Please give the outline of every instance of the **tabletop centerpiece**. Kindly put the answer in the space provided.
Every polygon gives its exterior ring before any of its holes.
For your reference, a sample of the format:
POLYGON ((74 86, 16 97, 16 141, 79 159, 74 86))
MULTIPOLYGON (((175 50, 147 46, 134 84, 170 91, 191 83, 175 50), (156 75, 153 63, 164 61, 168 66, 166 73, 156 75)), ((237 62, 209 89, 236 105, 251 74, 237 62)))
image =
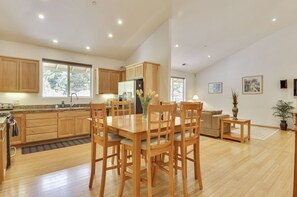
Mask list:
POLYGON ((238 112, 238 106, 237 108, 238 101, 238 97, 239 95, 235 90, 231 89, 232 93, 233 102, 233 106, 232 110, 233 114, 233 120, 238 120, 237 116, 238 112))
POLYGON ((148 106, 154 97, 158 97, 158 95, 155 91, 149 90, 147 94, 145 95, 147 96, 144 96, 144 92, 141 89, 136 91, 137 95, 139 98, 140 99, 143 112, 142 113, 142 118, 145 119, 147 118, 147 112, 148 106))

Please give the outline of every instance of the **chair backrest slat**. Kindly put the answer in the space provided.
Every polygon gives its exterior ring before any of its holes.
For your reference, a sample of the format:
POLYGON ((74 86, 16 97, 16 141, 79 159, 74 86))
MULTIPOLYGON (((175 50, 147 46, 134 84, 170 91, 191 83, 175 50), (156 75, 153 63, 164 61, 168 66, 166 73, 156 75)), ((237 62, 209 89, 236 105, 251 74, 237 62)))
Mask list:
POLYGON ((175 118, 176 110, 176 104, 170 104, 166 105, 149 105, 148 110, 148 122, 147 143, 147 150, 151 150, 163 147, 169 146, 173 143, 174 135, 175 118), (151 146, 150 142, 152 138, 156 138, 157 142, 152 145, 151 146))
POLYGON ((108 141, 108 137, 107 120, 106 109, 105 104, 101 103, 103 104, 90 104, 92 123, 92 138, 97 141, 106 142, 108 141))
POLYGON ((184 141, 191 140, 197 138, 199 138, 200 134, 200 123, 203 105, 203 103, 201 102, 181 102, 180 108, 181 112, 181 116, 182 134, 182 140, 186 140, 184 141), (186 132, 188 133, 186 136, 186 132))
POLYGON ((111 101, 111 115, 114 116, 127 115, 131 115, 131 101, 111 101))

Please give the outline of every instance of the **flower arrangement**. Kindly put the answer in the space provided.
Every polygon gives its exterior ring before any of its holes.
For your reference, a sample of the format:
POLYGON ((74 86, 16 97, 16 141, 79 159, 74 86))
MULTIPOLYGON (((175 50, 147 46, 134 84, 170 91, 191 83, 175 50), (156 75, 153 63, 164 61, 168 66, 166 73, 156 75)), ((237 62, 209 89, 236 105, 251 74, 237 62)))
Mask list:
POLYGON ((137 90, 136 92, 141 102, 142 107, 143 111, 143 118, 146 118, 147 116, 147 109, 149 104, 153 98, 157 98, 158 96, 155 91, 149 90, 146 96, 143 95, 143 91, 141 90, 137 90))

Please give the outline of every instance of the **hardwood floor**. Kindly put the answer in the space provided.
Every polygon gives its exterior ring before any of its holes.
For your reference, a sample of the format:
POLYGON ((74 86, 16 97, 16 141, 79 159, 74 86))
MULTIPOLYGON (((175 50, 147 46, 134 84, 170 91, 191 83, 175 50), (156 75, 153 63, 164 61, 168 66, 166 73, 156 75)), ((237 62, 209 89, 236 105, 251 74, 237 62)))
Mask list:
MULTIPOLYGON (((278 131, 276 134, 264 141, 252 139, 250 144, 210 138, 206 137, 201 137, 201 165, 202 171, 203 191, 199 190, 198 182, 195 181, 194 174, 193 165, 189 165, 188 182, 188 188, 189 196, 281 196, 292 196, 293 192, 294 134, 290 132, 278 131)), ((84 144, 60 149, 25 155, 21 155, 19 148, 17 156, 12 159, 12 165, 7 174, 4 184, 0 185, 0 196, 6 197, 18 196, 22 197, 43 196, 52 196, 56 197, 65 196, 99 196, 100 171, 101 167, 98 164, 93 186, 90 191, 88 187, 90 171, 90 144, 84 144)), ((110 197, 117 196, 120 178, 115 170, 107 172, 105 195, 110 197)), ((153 189, 153 196, 170 196, 168 178, 159 171, 156 185, 153 189)), ((181 173, 179 172, 176 178, 175 184, 176 196, 183 196, 181 173)), ((132 180, 127 180, 125 187, 124 196, 132 196, 132 180)), ((146 184, 141 184, 141 195, 145 197, 147 193, 146 184)))

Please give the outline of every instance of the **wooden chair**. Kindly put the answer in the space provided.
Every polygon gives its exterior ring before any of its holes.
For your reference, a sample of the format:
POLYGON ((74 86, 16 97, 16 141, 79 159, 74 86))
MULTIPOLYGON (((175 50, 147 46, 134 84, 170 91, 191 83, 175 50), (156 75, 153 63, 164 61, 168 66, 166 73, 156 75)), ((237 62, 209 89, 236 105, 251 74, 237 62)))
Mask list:
POLYGON ((199 151, 200 141, 200 121, 203 105, 203 103, 199 102, 181 102, 181 123, 182 129, 181 133, 175 134, 175 172, 178 169, 182 170, 184 196, 188 196, 187 187, 187 160, 194 162, 195 175, 195 179, 198 179, 198 182, 200 189, 203 189, 201 174, 200 163, 200 155, 199 151), (187 147, 193 145, 194 155, 194 159, 188 157, 187 151, 187 147), (181 160, 181 167, 178 166, 178 160, 181 160), (178 154, 178 148, 180 148, 181 155, 178 154))
MULTIPOLYGON (((146 140, 143 140, 141 144, 141 154, 147 156, 147 179, 140 179, 148 184, 148 196, 151 197, 152 195, 152 185, 155 178, 155 173, 157 168, 162 170, 169 174, 170 186, 170 190, 171 196, 174 196, 174 179, 173 156, 174 132, 175 121, 176 105, 149 105, 148 110, 148 127, 147 136, 146 140), (169 154, 169 161, 168 170, 159 164, 160 160, 160 155, 166 152, 169 154)), ((121 142, 123 146, 122 149, 122 159, 121 180, 119 193, 119 197, 123 195, 125 180, 131 178, 133 174, 127 171, 127 166, 131 164, 127 164, 127 151, 132 151, 133 146, 133 142, 129 139, 122 139, 121 142)))
POLYGON ((111 101, 111 115, 114 116, 127 115, 131 115, 131 101, 111 101))
MULTIPOLYGON (((111 116, 130 115, 131 115, 131 101, 111 101, 111 116)), ((112 150, 112 154, 115 154, 115 149, 120 147, 113 147, 112 150)), ((114 158, 113 156, 111 163, 112 162, 113 165, 114 163, 114 158)))
POLYGON ((119 146, 120 148, 120 142, 122 138, 119 135, 109 132, 107 124, 106 109, 105 104, 91 104, 92 129, 91 138, 91 172, 90 176, 89 187, 92 188, 93 182, 96 166, 96 162, 102 161, 101 186, 100 184, 100 197, 104 197, 104 193, 106 174, 107 170, 117 169, 120 175, 120 151, 119 146), (103 157, 96 159, 96 149, 98 143, 103 149, 103 157), (107 158, 113 158, 117 156, 117 164, 107 167, 107 158), (108 155, 108 148, 117 146, 117 152, 114 154, 108 155))

